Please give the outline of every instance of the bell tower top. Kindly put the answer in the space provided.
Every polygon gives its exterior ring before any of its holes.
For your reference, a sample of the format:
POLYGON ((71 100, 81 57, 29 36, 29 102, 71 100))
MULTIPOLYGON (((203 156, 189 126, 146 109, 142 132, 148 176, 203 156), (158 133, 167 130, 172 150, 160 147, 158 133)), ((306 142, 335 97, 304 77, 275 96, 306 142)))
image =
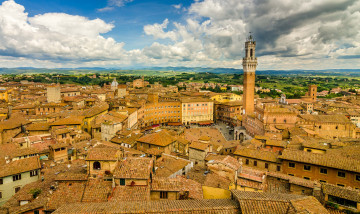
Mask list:
POLYGON ((244 72, 255 72, 257 63, 257 59, 255 56, 256 41, 254 39, 250 31, 250 35, 247 38, 245 44, 245 56, 243 59, 243 68, 244 72))
POLYGON ((256 42, 251 34, 251 31, 250 34, 247 38, 245 44, 245 57, 244 59, 256 60, 255 53, 256 42))

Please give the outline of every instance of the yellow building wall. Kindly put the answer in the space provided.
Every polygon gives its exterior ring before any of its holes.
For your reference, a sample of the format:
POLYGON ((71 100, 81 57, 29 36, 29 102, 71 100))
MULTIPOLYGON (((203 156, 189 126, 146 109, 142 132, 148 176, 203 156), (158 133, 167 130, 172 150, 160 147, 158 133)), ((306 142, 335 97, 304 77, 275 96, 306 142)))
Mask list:
POLYGON ((166 199, 161 199, 160 196, 160 191, 152 191, 150 194, 150 199, 153 200, 177 200, 179 198, 178 193, 179 192, 168 192, 168 198, 166 199))
POLYGON ((108 111, 108 110, 102 112, 101 113, 91 117, 86 117, 83 121, 83 128, 84 130, 87 129, 87 132, 90 133, 91 133, 91 124, 92 120, 93 120, 98 116, 103 115, 109 112, 108 111))
POLYGON ((115 161, 96 161, 90 160, 92 161, 87 161, 88 168, 89 170, 89 174, 105 174, 105 171, 110 171, 112 174, 116 166, 117 162, 115 161), (94 162, 100 162, 101 168, 100 170, 94 169, 93 166, 94 162))
POLYGON ((326 151, 312 148, 310 148, 305 147, 304 150, 305 151, 309 152, 308 151, 308 149, 312 150, 311 151, 311 153, 321 154, 325 154, 326 151))
POLYGON ((218 188, 210 187, 206 186, 202 186, 204 199, 230 199, 231 197, 231 192, 229 190, 218 188))
MULTIPOLYGON (((233 94, 229 95, 228 93, 227 95, 221 94, 217 94, 219 95, 215 95, 210 98, 212 100, 223 103, 231 101, 241 101, 243 97, 242 95, 233 94)), ((226 88, 225 89, 226 91, 226 88)))
POLYGON ((237 190, 245 191, 256 192, 263 192, 263 190, 259 190, 254 188, 248 187, 242 187, 238 185, 237 188, 234 183, 231 183, 229 187, 230 190, 236 189, 237 190))
POLYGON ((8 91, 7 90, 5 91, 0 93, 0 100, 6 100, 4 101, 8 102, 8 91))

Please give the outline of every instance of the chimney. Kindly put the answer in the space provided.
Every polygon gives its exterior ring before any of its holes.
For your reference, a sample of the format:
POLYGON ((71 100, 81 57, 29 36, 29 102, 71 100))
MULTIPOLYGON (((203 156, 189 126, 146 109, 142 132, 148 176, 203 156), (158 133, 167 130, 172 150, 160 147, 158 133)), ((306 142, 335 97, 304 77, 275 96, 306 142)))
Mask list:
POLYGON ((6 165, 7 164, 9 164, 11 162, 9 158, 9 156, 5 156, 6 165))
POLYGON ((10 118, 12 113, 12 108, 13 108, 10 104, 8 107, 8 120, 10 118))

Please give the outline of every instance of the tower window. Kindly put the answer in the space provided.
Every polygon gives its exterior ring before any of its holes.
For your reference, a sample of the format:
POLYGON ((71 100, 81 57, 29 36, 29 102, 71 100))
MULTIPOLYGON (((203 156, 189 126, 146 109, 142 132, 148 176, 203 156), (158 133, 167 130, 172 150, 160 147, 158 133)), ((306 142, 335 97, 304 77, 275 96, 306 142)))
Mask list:
POLYGON ((252 59, 253 55, 253 49, 250 49, 250 56, 252 59))

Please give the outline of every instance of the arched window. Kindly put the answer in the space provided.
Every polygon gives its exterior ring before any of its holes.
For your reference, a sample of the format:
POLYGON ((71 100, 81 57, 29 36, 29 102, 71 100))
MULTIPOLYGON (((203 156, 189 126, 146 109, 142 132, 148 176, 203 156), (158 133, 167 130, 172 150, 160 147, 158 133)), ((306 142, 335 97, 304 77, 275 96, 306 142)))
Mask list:
POLYGON ((97 161, 93 163, 93 169, 96 170, 100 170, 101 169, 101 165, 100 162, 97 161))

